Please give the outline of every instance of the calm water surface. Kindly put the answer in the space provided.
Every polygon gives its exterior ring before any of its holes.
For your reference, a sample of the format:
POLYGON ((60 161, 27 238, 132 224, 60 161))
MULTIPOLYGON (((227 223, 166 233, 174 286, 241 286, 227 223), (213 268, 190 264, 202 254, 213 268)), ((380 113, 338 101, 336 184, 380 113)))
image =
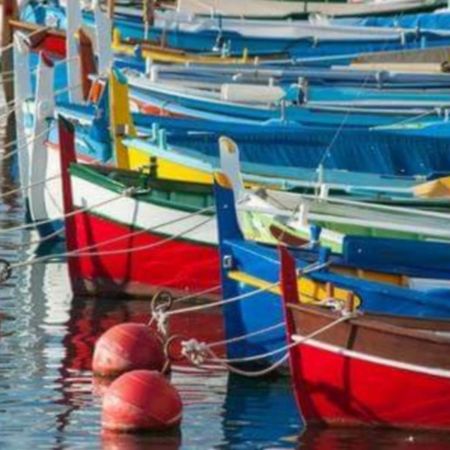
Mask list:
MULTIPOLYGON (((315 449, 319 450, 338 449, 450 449, 450 438, 443 435, 387 432, 383 431, 313 430, 304 431, 297 413, 288 379, 249 380, 231 376, 223 372, 205 374, 194 371, 174 371, 172 380, 179 390, 185 403, 184 417, 180 433, 174 435, 152 436, 108 435, 101 432, 100 421, 102 386, 93 380, 90 368, 93 346, 97 337, 108 328, 122 321, 149 321, 149 304, 141 301, 128 302, 78 299, 72 297, 65 262, 58 261, 30 266, 15 272, 8 282, 0 287, 0 449, 7 449, 178 449, 315 449)), ((173 326, 174 332, 182 330, 203 339, 220 340, 222 326, 220 314, 215 312, 177 319, 173 326)), ((0 233, 0 256, 13 262, 32 257, 39 250, 32 241, 38 237, 30 232, 0 233)), ((19 196, 0 203, 0 228, 8 228, 24 221, 24 209, 19 196)), ((15 186, 6 167, 2 172, 0 191, 5 192, 15 186)))

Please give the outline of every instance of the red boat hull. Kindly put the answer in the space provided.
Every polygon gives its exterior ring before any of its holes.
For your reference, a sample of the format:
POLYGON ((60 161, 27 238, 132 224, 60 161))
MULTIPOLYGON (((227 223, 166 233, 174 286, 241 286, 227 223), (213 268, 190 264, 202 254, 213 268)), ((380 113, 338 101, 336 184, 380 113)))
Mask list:
MULTIPOLYGON (((209 245, 178 239, 163 243, 168 237, 146 231, 130 236, 134 229, 88 213, 80 213, 73 216, 76 231, 73 248, 80 249, 90 248, 83 251, 88 254, 69 258, 70 274, 74 292, 79 295, 120 296, 147 297, 162 289, 170 289, 177 295, 195 294, 220 285, 219 260, 217 246, 209 245), (110 242, 105 245, 101 242, 110 242)), ((215 294, 206 296, 215 298, 221 293, 219 288, 215 294)))
POLYGON ((295 392, 301 412, 307 422, 347 426, 363 425, 429 429, 450 430, 450 378, 417 371, 400 364, 383 364, 379 362, 357 358, 307 344, 300 344, 291 349, 291 368, 293 376, 295 392))

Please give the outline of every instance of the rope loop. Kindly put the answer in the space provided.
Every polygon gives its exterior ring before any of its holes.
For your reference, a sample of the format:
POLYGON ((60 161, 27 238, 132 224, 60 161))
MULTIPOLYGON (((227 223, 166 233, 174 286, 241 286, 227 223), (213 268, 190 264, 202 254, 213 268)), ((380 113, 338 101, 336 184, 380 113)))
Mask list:
POLYGON ((0 261, 0 284, 4 283, 5 282, 11 278, 12 272, 12 268, 10 263, 5 259, 1 258, 0 261))
POLYGON ((174 299, 171 293, 167 291, 159 291, 152 297, 151 302, 151 319, 149 324, 156 323, 157 330, 162 336, 166 337, 168 333, 167 330, 168 313, 172 307, 174 302, 174 299))
POLYGON ((163 290, 158 292, 151 298, 151 312, 158 311, 156 310, 167 312, 172 308, 174 302, 174 298, 172 294, 167 291, 163 290))

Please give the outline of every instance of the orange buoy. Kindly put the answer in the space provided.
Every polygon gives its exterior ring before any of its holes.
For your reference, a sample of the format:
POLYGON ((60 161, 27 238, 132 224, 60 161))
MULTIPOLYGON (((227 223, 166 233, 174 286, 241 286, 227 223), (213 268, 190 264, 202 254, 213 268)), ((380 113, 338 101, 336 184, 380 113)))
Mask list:
POLYGON ((121 376, 113 382, 106 392, 103 399, 102 418, 102 425, 104 429, 116 432, 155 431, 160 431, 173 428, 180 424, 182 415, 182 403, 178 392, 164 376, 158 372, 145 370, 135 370, 121 376))
POLYGON ((165 358, 162 343, 149 327, 144 324, 132 323, 127 323, 114 326, 100 337, 95 346, 92 368, 95 375, 111 377, 120 375, 131 370, 144 369, 161 371, 165 363, 165 358))

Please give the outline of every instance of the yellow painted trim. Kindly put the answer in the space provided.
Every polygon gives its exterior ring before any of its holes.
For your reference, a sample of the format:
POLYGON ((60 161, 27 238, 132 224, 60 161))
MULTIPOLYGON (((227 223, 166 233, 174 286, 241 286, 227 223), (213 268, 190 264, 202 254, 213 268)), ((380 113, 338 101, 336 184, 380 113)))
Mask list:
MULTIPOLYGON (((150 59, 155 62, 176 63, 187 63, 191 62, 195 63, 214 64, 240 64, 245 63, 250 64, 258 62, 260 58, 250 58, 248 55, 248 50, 244 49, 243 54, 241 58, 232 57, 228 57, 220 55, 201 55, 193 53, 188 53, 175 49, 153 46, 146 44, 142 48, 142 56, 146 59, 150 59)), ((114 52, 130 55, 133 55, 135 51, 135 46, 126 42, 122 42, 120 31, 115 28, 113 34, 112 48, 114 52)))
MULTIPOLYGON (((188 182, 199 183, 207 185, 211 185, 213 182, 213 178, 212 173, 186 166, 182 164, 176 163, 161 157, 155 157, 157 170, 157 177, 161 179, 188 182)), ((130 146, 128 149, 129 162, 131 170, 144 170, 149 164, 152 155, 130 146)))
POLYGON ((125 135, 133 137, 137 134, 133 121, 129 105, 129 96, 127 83, 123 83, 115 76, 114 71, 111 71, 109 77, 110 125, 110 131, 113 144, 113 148, 117 166, 124 169, 130 169, 130 163, 128 151, 122 140, 125 135))
MULTIPOLYGON (((326 283, 317 282, 307 278, 302 277, 297 280, 299 295, 299 302, 306 304, 314 304, 327 300, 329 295, 326 283)), ((268 292, 281 296, 281 290, 280 286, 270 287, 272 283, 270 283, 264 280, 239 271, 228 271, 228 277, 233 280, 259 289, 267 289, 268 292)), ((348 290, 339 288, 334 288, 333 299, 345 303, 352 292, 348 290)), ((361 303, 361 299, 355 295, 354 300, 355 307, 359 307, 361 303)))
POLYGON ((232 189, 232 185, 229 179, 224 173, 220 172, 215 172, 214 175, 214 179, 221 187, 229 189, 232 189))
POLYGON ((450 197, 450 176, 447 176, 417 186, 413 189, 415 197, 431 198, 450 197))

